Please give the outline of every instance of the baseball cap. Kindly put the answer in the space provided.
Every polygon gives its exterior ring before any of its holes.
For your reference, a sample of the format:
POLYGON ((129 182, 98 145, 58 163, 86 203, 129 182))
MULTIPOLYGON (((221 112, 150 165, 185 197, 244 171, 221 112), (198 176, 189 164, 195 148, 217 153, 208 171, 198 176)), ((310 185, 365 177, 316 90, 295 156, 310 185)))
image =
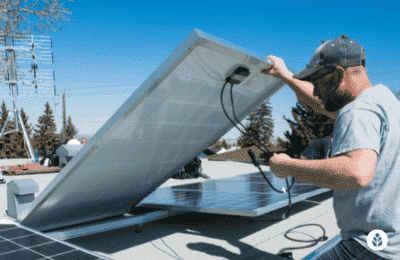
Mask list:
POLYGON ((309 64, 306 65, 306 68, 293 76, 294 78, 306 81, 310 81, 310 78, 319 78, 318 75, 323 68, 335 68, 336 66, 340 66, 344 68, 362 65, 365 65, 365 59, 364 48, 360 44, 349 38, 343 34, 341 37, 337 37, 331 40, 322 43, 316 50, 309 64))

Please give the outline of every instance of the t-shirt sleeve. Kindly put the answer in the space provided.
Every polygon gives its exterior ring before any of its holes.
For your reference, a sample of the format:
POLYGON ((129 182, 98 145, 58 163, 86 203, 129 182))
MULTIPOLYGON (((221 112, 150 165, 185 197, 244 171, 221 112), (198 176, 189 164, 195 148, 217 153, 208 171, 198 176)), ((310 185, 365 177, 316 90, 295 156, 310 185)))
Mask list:
POLYGON ((378 156, 380 152, 381 132, 382 121, 380 118, 375 112, 364 109, 352 109, 339 116, 335 121, 333 137, 332 157, 350 151, 360 149, 371 149, 377 152, 378 156))

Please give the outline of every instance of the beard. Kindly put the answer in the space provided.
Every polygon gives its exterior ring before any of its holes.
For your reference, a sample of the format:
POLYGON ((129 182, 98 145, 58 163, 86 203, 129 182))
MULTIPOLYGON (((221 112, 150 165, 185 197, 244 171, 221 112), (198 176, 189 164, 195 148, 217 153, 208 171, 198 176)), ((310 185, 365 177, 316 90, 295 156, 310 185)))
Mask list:
POLYGON ((330 93, 326 100, 326 102, 324 102, 325 110, 329 112, 335 112, 341 109, 346 105, 351 102, 355 100, 355 98, 349 93, 342 91, 338 90, 337 92, 341 92, 339 96, 336 92, 334 93, 330 93))

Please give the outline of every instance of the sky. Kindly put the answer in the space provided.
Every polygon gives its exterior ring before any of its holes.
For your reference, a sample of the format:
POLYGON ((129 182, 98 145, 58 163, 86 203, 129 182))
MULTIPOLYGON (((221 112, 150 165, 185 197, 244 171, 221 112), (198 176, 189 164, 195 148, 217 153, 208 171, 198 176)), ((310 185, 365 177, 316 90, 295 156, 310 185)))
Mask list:
MULTIPOLYGON (((166 1, 126 1, 82 1, 78 0, 75 4, 66 1, 65 6, 73 12, 71 21, 66 23, 61 31, 47 33, 52 37, 53 45, 55 81, 58 96, 54 96, 53 86, 39 87, 36 95, 33 89, 22 88, 17 99, 19 107, 23 107, 32 125, 37 124, 37 118, 44 113, 44 104, 48 101, 55 115, 58 132, 62 127, 62 106, 60 94, 65 91, 67 116, 70 116, 80 136, 90 137, 108 120, 127 99, 195 28, 262 56, 274 55, 282 58, 293 72, 301 71, 310 60, 316 48, 321 44, 321 39, 326 41, 339 36, 343 33, 364 46, 367 64, 367 72, 373 86, 381 82, 394 92, 399 91, 400 59, 400 11, 389 4, 384 4, 380 1, 373 4, 366 1, 256 1, 178 1, 174 0, 166 1)), ((296 94, 286 85, 269 100, 273 109, 272 114, 274 122, 274 137, 284 138, 284 132, 291 129, 283 117, 292 119, 291 110, 297 103, 296 94)), ((7 105, 8 109, 12 108, 12 101, 8 94, 8 87, 4 85, 0 90, 0 94, 7 105)), ((222 137, 229 139, 236 139, 240 133, 234 128, 222 137)))

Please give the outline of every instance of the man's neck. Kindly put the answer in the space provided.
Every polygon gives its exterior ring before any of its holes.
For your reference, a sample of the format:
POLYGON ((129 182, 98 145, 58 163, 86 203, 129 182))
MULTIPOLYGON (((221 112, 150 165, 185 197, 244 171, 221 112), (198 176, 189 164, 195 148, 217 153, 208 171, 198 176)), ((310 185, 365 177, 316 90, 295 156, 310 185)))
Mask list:
POLYGON ((361 81, 361 80, 354 82, 350 83, 354 86, 356 86, 353 89, 353 95, 356 97, 362 93, 364 91, 373 87, 373 86, 369 80, 367 79, 361 81))

